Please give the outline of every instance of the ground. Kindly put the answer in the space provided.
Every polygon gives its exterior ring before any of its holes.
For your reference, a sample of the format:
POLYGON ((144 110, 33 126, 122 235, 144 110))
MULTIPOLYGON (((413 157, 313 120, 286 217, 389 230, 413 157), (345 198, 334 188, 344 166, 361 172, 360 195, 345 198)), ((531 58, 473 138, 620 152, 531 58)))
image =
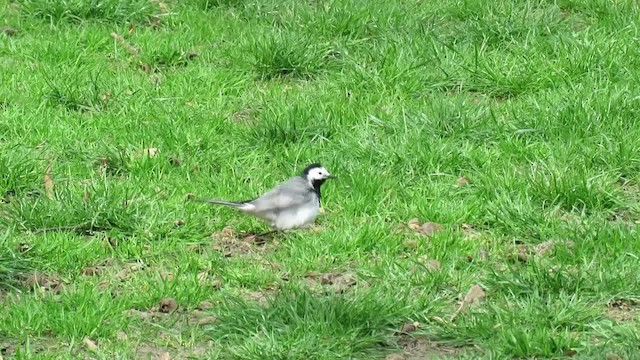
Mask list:
POLYGON ((441 1, 399 1, 107 0, 0 0, 0 300, 0 356, 5 358, 188 359, 330 359, 529 358, 632 359, 640 350, 640 242, 638 236, 640 185, 640 58, 638 2, 593 0, 441 1), (267 224, 231 209, 193 201, 202 198, 245 200, 256 196, 317 161, 339 178, 323 185, 322 212, 314 227, 264 238, 251 235, 268 230, 267 224))

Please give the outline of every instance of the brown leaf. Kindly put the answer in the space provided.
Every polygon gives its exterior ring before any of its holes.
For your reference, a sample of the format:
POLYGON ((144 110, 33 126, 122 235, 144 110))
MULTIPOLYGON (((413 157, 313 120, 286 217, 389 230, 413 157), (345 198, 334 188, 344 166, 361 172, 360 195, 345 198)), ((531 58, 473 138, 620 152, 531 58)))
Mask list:
POLYGON ((469 184, 469 180, 468 178, 463 176, 464 177, 459 177, 456 182, 458 186, 464 186, 469 184))
POLYGON ((82 274, 88 276, 96 276, 101 274, 102 270, 99 268, 95 266, 89 266, 91 267, 86 267, 82 270, 82 274))
POLYGON ((478 285, 473 285, 469 290, 464 299, 464 303, 468 304, 470 305, 479 303, 481 299, 483 299, 486 295, 485 291, 478 285))
POLYGON ((98 348, 97 344, 93 341, 87 337, 84 337, 83 342, 86 347, 91 351, 96 351, 98 348))
POLYGON ((0 28, 0 33, 2 33, 9 37, 15 36, 18 32, 18 30, 9 26, 3 26, 1 27, 0 28))
POLYGON ((187 53, 186 55, 189 60, 192 60, 198 56, 198 53, 196 51, 192 50, 188 52, 187 53))
POLYGON ((83 201, 86 205, 89 201, 90 197, 88 190, 85 189, 83 193, 83 201))
POLYGON ((182 161, 175 155, 171 155, 168 160, 171 165, 175 167, 180 167, 182 163, 182 161))
POLYGON ((454 320, 460 312, 464 311, 467 306, 477 305, 486 295, 485 291, 478 285, 473 285, 469 290, 457 310, 452 316, 450 321, 454 320))
POLYGON ((411 249, 415 249, 417 248, 419 243, 418 242, 415 238, 408 238, 410 239, 405 239, 403 243, 406 248, 411 249))
POLYGON ((161 360, 170 360, 171 358, 169 353, 167 352, 163 352, 159 355, 158 359, 161 360))
POLYGON ((400 353, 393 353, 395 354, 390 354, 385 357, 385 360, 406 360, 405 356, 400 353))
POLYGON ((442 225, 436 223, 430 222, 426 222, 418 229, 418 233, 425 236, 430 236, 437 232, 442 230, 442 225))
POLYGON ((218 319, 214 316, 207 316, 209 317, 205 317, 199 320, 198 321, 198 325, 201 326, 212 324, 216 322, 217 320, 218 319))
POLYGON ((32 288, 37 288, 42 290, 51 291, 57 293, 61 291, 63 286, 62 281, 58 278, 54 276, 42 274, 42 273, 35 272, 29 275, 28 275, 25 281, 27 287, 32 288))
POLYGON ((611 352, 606 354, 606 360, 623 360, 623 358, 619 355, 615 353, 611 352))
POLYGON ((435 260, 431 259, 433 260, 428 260, 426 264, 427 268, 432 271, 437 271, 441 269, 441 263, 437 260, 435 260))
POLYGON ((47 197, 52 198, 53 196, 54 183, 51 177, 51 163, 50 161, 46 168, 44 175, 44 187, 45 193, 47 197))
POLYGON ((166 298, 162 300, 161 300, 159 304, 159 311, 163 313, 170 313, 178 309, 178 305, 175 299, 170 298, 166 298))
POLYGON ((213 304, 211 302, 207 301, 202 301, 197 305, 197 309, 202 310, 207 310, 213 308, 213 304))
POLYGON ((533 247, 533 249, 537 254, 542 256, 546 254, 555 246, 555 242, 552 238, 542 243, 538 244, 533 247))
POLYGON ((152 158, 153 157, 157 156, 159 152, 158 148, 146 148, 148 149, 144 149, 144 154, 152 158))
POLYGON ((415 331, 418 328, 419 324, 420 323, 415 322, 413 323, 408 323, 404 324, 399 333, 405 335, 415 331))
POLYGON ((577 354, 577 351, 572 349, 567 349, 563 351, 563 355, 569 357, 571 357, 577 354))
POLYGON ((185 224, 185 221, 181 219, 179 219, 175 221, 174 224, 177 227, 181 226, 185 224))
POLYGON ((412 230, 418 230, 420 227, 420 220, 417 218, 413 218, 409 220, 408 224, 408 228, 412 230))

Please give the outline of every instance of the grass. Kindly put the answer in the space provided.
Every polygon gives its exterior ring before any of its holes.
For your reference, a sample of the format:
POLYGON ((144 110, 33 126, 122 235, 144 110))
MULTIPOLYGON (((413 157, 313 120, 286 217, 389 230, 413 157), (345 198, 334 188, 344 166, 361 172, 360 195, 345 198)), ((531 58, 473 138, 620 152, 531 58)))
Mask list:
POLYGON ((406 358, 615 358, 633 358, 640 349, 640 293, 638 228, 640 189, 639 61, 637 3, 631 2, 521 0, 491 3, 476 0, 431 2, 399 1, 368 4, 345 0, 307 2, 265 1, 94 1, 0 0, 0 300, 0 354, 6 358, 167 358, 291 359, 382 358, 395 352, 406 358), (320 162, 340 178, 322 188, 324 213, 317 221, 320 231, 293 231, 259 245, 243 240, 243 234, 266 230, 266 224, 228 209, 188 201, 191 196, 231 199, 250 199, 314 162, 320 162), (443 226, 427 237, 396 229, 413 218, 443 226), (456 312, 472 284, 481 286, 486 296, 477 304, 456 312), (396 334, 404 325, 417 322, 419 327, 408 335, 396 334))

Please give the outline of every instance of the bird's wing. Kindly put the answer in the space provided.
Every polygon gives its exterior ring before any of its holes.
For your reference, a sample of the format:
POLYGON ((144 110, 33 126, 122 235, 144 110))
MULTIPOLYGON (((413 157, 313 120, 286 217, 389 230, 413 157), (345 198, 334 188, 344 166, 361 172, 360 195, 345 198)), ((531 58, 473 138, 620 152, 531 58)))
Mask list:
POLYGON ((313 191, 307 183, 306 180, 300 177, 296 177, 284 182, 255 200, 251 201, 251 204, 255 206, 255 212, 278 212, 282 210, 298 206, 310 201, 313 195, 313 191))

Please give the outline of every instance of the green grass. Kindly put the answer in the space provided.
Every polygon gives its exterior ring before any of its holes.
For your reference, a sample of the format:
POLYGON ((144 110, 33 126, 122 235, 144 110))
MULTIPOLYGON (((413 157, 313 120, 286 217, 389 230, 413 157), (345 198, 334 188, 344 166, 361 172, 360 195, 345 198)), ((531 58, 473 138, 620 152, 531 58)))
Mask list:
POLYGON ((0 0, 0 29, 0 50, 0 285, 0 354, 5 358, 157 358, 167 351, 171 358, 274 359, 383 358, 391 353, 449 358, 560 358, 601 359, 612 352, 630 360, 640 351, 640 244, 637 224, 640 219, 640 97, 640 48, 637 44, 638 5, 634 2, 520 0, 493 3, 474 0, 360 2, 344 0, 306 2, 229 0, 165 1, 0 0), (189 196, 230 199, 250 199, 314 162, 320 162, 340 179, 323 187, 324 214, 317 220, 320 231, 302 230, 283 234, 261 246, 221 239, 222 228, 230 227, 241 240, 243 233, 267 230, 266 224, 228 209, 188 201, 189 196), (443 230, 423 237, 395 230, 413 218, 442 224, 443 230), (452 318, 470 286, 482 285, 487 297, 452 318), (57 291, 40 289, 27 279, 36 271, 62 287, 57 291), (349 274, 356 283, 320 284, 322 273, 349 274), (179 309, 169 315, 153 311, 164 298, 176 299, 179 309), (396 335, 405 323, 420 323, 411 335, 396 335), (532 250, 550 239, 556 245, 542 255, 532 250), (45 170, 50 163, 53 189, 45 187, 45 170), (437 260, 442 267, 430 270, 427 260, 437 260), (216 323, 197 325, 200 320, 214 316, 216 323), (97 350, 83 342, 86 336, 96 344, 97 350))

